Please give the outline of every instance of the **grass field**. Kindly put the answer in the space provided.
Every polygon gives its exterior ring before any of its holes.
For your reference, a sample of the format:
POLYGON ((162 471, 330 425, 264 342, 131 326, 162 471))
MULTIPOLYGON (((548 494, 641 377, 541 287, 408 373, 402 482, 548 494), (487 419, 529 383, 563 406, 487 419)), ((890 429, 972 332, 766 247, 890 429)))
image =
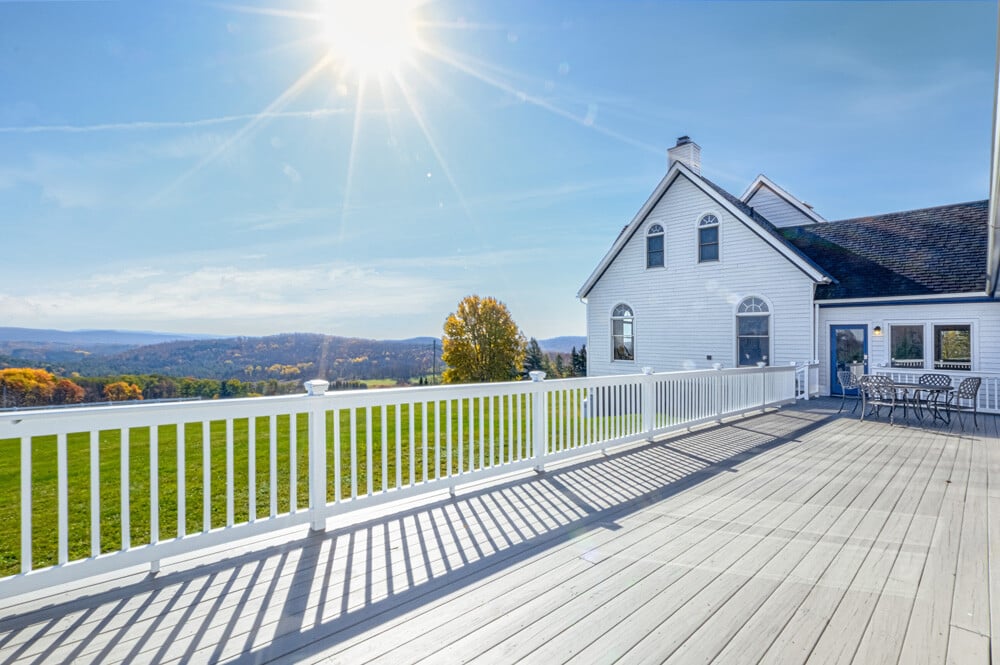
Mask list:
MULTIPOLYGON (((333 469, 334 447, 339 447, 341 458, 341 496, 366 495, 370 483, 375 492, 397 485, 397 460, 403 486, 424 480, 424 412, 419 404, 411 415, 408 405, 354 409, 356 438, 353 455, 357 465, 356 486, 351 481, 350 411, 340 410, 339 436, 336 440, 332 412, 328 414, 328 469, 333 469), (401 445, 396 457, 397 407, 401 445), (388 443, 383 464, 383 407, 385 418, 384 437, 388 443), (370 414, 372 446, 367 447, 370 414), (415 475, 410 477, 411 446, 415 475), (411 419, 415 439, 409 440, 411 419)), ((290 511, 291 416, 277 416, 277 472, 272 480, 270 470, 270 419, 255 418, 255 445, 249 445, 249 419, 233 420, 234 524, 250 519, 250 466, 254 465, 256 517, 269 515, 271 481, 276 485, 278 514, 290 511)), ((183 427, 186 533, 201 532, 204 520, 202 423, 158 427, 157 457, 159 485, 159 540, 165 540, 178 535, 178 435, 183 427)), ((56 436, 32 439, 32 567, 39 568, 57 563, 57 493, 56 436)), ((69 539, 70 561, 91 555, 90 508, 91 501, 89 432, 67 436, 69 539)), ((20 572, 20 443, 15 440, 0 440, 0 551, 0 577, 20 572)), ((112 552, 122 547, 121 472, 122 431, 98 431, 99 463, 100 551, 112 552)), ((128 430, 129 506, 129 535, 132 547, 151 541, 150 478, 150 427, 128 430)), ((213 529, 226 525, 226 421, 210 422, 209 501, 210 524, 213 529)), ((459 459, 458 401, 451 402, 452 470, 479 468, 479 428, 485 425, 484 466, 490 466, 489 422, 478 420, 479 398, 472 403, 475 445, 469 447, 469 400, 463 400, 465 459, 459 459)), ((446 402, 439 402, 425 413, 428 444, 426 467, 429 480, 444 475, 448 466, 446 402)), ((302 509, 308 506, 308 437, 306 416, 298 415, 296 425, 297 506, 302 509)), ((527 397, 522 395, 522 419, 513 423, 520 431, 521 446, 517 451, 500 439, 501 422, 494 416, 492 447, 495 462, 528 455, 527 397)), ((328 500, 332 500, 335 486, 332 471, 328 476, 328 500)), ((511 423, 505 417, 502 426, 509 441, 511 423)), ((488 400, 483 408, 488 419, 488 400)))

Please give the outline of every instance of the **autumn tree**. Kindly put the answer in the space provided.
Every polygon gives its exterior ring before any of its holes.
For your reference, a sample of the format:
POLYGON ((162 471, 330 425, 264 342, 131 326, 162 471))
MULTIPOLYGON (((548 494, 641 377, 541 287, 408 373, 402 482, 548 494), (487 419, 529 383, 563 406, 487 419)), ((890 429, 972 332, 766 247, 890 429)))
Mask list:
POLYGON ((450 314, 445 321, 442 345, 442 358, 448 366, 443 375, 444 383, 465 383, 507 381, 518 377, 525 357, 526 343, 524 337, 515 324, 506 306, 494 298, 469 295, 460 302, 456 311, 450 314))
POLYGON ((143 399, 142 391, 140 387, 133 383, 128 383, 124 381, 119 381, 110 383, 105 386, 103 392, 105 399, 113 402, 118 401, 141 400, 143 399))
POLYGON ((43 369, 25 368, 9 368, 0 370, 0 407, 24 407, 74 403, 83 401, 83 389, 68 379, 57 379, 53 374, 43 369))

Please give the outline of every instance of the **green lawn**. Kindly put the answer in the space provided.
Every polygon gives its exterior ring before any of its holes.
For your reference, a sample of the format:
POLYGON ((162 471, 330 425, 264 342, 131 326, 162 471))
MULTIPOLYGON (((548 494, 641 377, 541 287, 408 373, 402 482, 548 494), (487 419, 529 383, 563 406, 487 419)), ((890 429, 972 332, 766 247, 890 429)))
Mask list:
MULTIPOLYGON (((376 492, 396 486, 397 407, 400 433, 399 475, 404 486, 424 479, 424 439, 425 419, 428 440, 426 466, 428 480, 444 475, 448 467, 446 402, 424 410, 419 402, 412 414, 408 405, 384 407, 386 457, 383 463, 383 407, 371 408, 371 465, 368 453, 368 410, 353 409, 356 437, 354 452, 357 471, 356 486, 351 486, 351 411, 340 410, 339 431, 334 426, 332 412, 328 412, 328 470, 333 470, 335 448, 339 448, 341 459, 341 497, 367 494, 369 481, 376 492), (409 475, 411 454, 415 475, 409 475), (415 438, 409 440, 411 420, 415 438)), ((57 495, 56 436, 32 439, 32 556, 35 569, 57 562, 57 495)), ((250 515, 249 461, 255 459, 256 516, 267 517, 270 506, 270 419, 257 417, 254 452, 250 454, 248 418, 233 420, 234 523, 246 522, 250 515)), ((82 433, 67 436, 69 528, 69 555, 71 560, 90 556, 90 434, 82 433)), ((15 440, 0 440, 0 528, 0 577, 20 572, 20 443, 15 440)), ((101 552, 111 552, 121 548, 121 469, 122 431, 113 430, 98 432, 101 552)), ((150 427, 130 429, 128 448, 129 481, 129 533, 132 546, 150 542, 150 427)), ((178 516, 177 471, 178 425, 158 428, 159 540, 176 537, 178 516)), ((202 423, 184 423, 185 521, 187 533, 199 532, 204 524, 202 423)), ((485 426, 482 450, 484 466, 490 466, 489 400, 483 402, 484 420, 479 419, 480 399, 472 400, 474 444, 469 448, 469 400, 462 400, 464 456, 459 458, 458 400, 451 401, 451 472, 480 467, 480 427, 485 426)), ((212 528, 226 525, 226 422, 214 420, 210 425, 210 519, 212 528)), ((290 510, 290 416, 277 416, 277 471, 275 479, 279 514, 290 510)), ((527 417, 530 396, 522 396, 521 422, 514 417, 514 429, 520 428, 520 448, 516 450, 500 439, 499 408, 495 405, 492 445, 495 463, 529 455, 527 417)), ((306 416, 298 415, 296 433, 297 502, 300 510, 308 506, 308 437, 306 416)), ((329 473, 328 500, 334 499, 335 478, 329 473)), ((502 425, 507 440, 511 423, 505 415, 502 425)))

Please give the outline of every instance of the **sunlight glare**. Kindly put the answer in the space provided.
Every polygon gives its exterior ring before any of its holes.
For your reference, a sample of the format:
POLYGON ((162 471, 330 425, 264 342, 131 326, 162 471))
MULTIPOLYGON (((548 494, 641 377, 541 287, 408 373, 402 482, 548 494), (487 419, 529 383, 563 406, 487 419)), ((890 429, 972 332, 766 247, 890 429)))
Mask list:
POLYGON ((409 58, 417 42, 416 28, 413 13, 414 4, 412 0, 332 0, 327 6, 324 17, 326 38, 333 56, 363 76, 393 73, 409 58))

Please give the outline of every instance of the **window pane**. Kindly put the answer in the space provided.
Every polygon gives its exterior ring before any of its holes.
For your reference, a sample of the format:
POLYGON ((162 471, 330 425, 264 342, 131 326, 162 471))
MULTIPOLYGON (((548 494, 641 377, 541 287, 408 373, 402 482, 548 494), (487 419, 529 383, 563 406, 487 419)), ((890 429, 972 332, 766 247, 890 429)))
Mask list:
POLYGON ((661 235, 647 237, 647 267, 662 267, 664 264, 664 237, 661 235))
POLYGON ((767 362, 768 337, 740 337, 738 340, 738 351, 739 355, 738 362, 739 366, 751 366, 755 365, 759 362, 767 362))
POLYGON ((710 261, 716 261, 719 257, 718 232, 718 227, 699 228, 699 262, 710 261))
POLYGON ((768 330, 769 316, 738 316, 739 329, 738 333, 741 337, 746 336, 768 336, 768 330))
POLYGON ((934 368, 946 370, 971 370, 971 330, 969 325, 942 325, 934 327, 935 349, 934 368))
POLYGON ((903 325, 901 326, 891 326, 890 340, 891 366, 905 368, 924 368, 924 345, 923 341, 924 327, 920 325, 903 325))

